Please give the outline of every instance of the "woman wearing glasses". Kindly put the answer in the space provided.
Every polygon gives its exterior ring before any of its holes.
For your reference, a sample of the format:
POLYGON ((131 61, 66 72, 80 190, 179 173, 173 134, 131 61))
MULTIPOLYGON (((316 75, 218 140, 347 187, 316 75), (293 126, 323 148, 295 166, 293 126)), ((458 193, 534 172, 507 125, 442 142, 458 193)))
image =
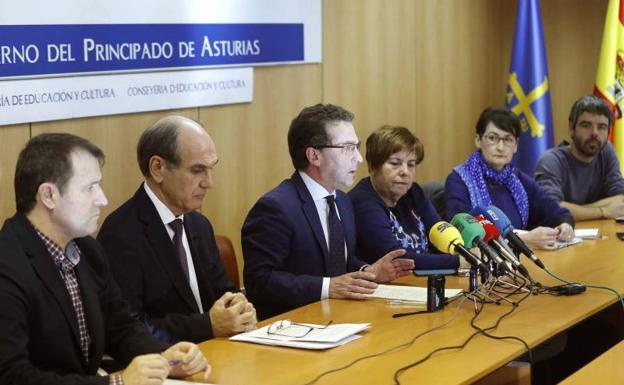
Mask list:
POLYGON ((441 219, 420 186, 412 180, 417 164, 422 161, 424 154, 423 145, 407 128, 395 126, 383 126, 372 133, 366 140, 366 159, 370 176, 361 180, 349 193, 354 209, 357 236, 356 255, 371 264, 392 250, 406 249, 405 258, 412 258, 415 262, 415 270, 439 269, 455 269, 470 266, 461 258, 447 254, 431 254, 428 240, 429 227, 441 219))
POLYGON ((511 163, 513 156, 518 149, 518 139, 521 127, 519 118, 509 110, 488 108, 482 112, 477 122, 475 142, 477 148, 464 163, 455 168, 447 178, 445 188, 446 208, 449 218, 458 213, 470 211, 473 207, 494 205, 501 209, 509 218, 515 229, 531 230, 520 236, 528 245, 535 248, 554 249, 556 240, 565 241, 572 239, 574 235, 574 221, 570 212, 545 195, 536 184, 531 177, 514 167, 511 163))

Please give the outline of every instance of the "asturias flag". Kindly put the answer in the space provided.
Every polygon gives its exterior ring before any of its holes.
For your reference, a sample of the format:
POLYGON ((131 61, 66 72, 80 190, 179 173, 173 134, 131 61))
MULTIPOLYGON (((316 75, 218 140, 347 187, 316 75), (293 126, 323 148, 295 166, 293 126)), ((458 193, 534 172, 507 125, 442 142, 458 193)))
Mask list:
POLYGON ((519 0, 513 50, 507 89, 506 106, 520 117, 522 125, 522 132, 519 139, 518 150, 514 158, 515 165, 529 175, 533 175, 535 165, 540 155, 547 149, 553 146, 553 134, 552 111, 549 88, 547 64, 544 42, 540 8, 538 0, 519 0))
POLYGON ((622 120, 622 112, 621 107, 624 97, 624 14, 624 0, 610 0, 608 7, 599 60, 594 94, 606 100, 614 112, 615 120, 610 132, 610 137, 620 162, 620 169, 624 169, 624 123, 622 120))

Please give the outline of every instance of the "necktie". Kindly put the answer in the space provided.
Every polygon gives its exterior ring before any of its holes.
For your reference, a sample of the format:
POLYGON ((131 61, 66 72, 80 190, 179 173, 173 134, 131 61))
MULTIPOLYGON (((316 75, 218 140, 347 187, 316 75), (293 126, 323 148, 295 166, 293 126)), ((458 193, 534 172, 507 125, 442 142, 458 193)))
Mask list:
POLYGON ((325 197, 329 208, 328 221, 329 249, 330 263, 328 267, 328 273, 330 277, 342 275, 346 273, 345 248, 345 239, 342 225, 336 210, 335 199, 333 195, 325 197))
POLYGON ((175 252, 187 280, 189 279, 189 275, 186 252, 184 248, 182 239, 183 233, 183 223, 181 219, 176 219, 169 223, 169 226, 173 229, 174 233, 173 242, 175 252))

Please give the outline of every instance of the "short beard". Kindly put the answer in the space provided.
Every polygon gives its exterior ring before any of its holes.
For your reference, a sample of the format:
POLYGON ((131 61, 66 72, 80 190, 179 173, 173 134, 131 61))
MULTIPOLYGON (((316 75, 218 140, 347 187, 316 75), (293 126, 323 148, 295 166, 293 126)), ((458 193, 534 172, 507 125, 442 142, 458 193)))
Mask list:
POLYGON ((586 156, 591 157, 592 157, 598 154, 606 145, 606 140, 605 142, 601 144, 597 150, 591 150, 585 146, 585 144, 576 138, 573 139, 575 146, 579 152, 586 156))

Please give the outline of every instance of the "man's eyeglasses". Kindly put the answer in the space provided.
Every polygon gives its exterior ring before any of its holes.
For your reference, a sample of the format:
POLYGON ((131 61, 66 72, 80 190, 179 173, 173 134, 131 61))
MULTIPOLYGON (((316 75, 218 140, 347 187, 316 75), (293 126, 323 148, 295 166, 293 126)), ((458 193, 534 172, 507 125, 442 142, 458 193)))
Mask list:
POLYGON ((326 324, 322 326, 312 326, 304 324, 296 323, 289 320, 283 320, 272 323, 267 329, 267 335, 275 335, 288 337, 295 338, 302 338, 308 335, 312 330, 316 329, 320 330, 325 329, 331 325, 333 321, 331 320, 326 324))
POLYGON ((318 149, 327 148, 339 148, 344 155, 352 155, 357 151, 355 150, 359 150, 361 142, 356 143, 334 144, 325 145, 313 146, 318 149))
POLYGON ((482 139, 486 145, 491 146, 496 146, 499 142, 503 142, 504 146, 509 147, 513 146, 516 142, 516 138, 512 135, 508 135, 501 137, 494 133, 490 133, 485 135, 481 136, 482 139))

